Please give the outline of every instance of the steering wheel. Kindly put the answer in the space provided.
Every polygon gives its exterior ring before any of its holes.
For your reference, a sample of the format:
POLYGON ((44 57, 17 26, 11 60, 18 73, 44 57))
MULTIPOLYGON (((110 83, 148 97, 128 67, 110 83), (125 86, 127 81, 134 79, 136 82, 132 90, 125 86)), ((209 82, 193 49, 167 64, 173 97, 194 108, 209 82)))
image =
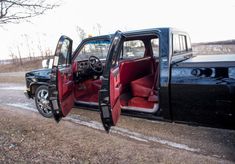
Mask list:
POLYGON ((90 68, 96 73, 102 73, 103 72, 103 68, 102 63, 98 57, 94 56, 90 56, 88 62, 90 68))

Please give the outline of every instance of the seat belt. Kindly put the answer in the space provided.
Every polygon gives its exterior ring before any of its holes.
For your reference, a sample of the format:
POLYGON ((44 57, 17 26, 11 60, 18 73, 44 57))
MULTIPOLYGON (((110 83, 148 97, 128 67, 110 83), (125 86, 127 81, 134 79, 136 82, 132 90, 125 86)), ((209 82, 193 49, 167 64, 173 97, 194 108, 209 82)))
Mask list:
POLYGON ((158 65, 156 69, 156 71, 154 75, 154 79, 152 88, 151 89, 150 94, 148 98, 148 101, 154 102, 158 102, 158 100, 157 91, 155 89, 156 83, 158 87, 159 80, 158 75, 159 70, 158 72, 159 68, 159 62, 158 65))

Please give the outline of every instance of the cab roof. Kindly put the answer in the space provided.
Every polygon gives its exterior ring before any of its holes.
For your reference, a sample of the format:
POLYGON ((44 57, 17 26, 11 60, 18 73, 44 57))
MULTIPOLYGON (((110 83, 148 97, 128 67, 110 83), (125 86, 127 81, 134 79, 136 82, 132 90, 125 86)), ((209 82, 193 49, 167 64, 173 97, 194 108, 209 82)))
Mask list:
MULTIPOLYGON (((156 32, 169 33, 173 32, 180 33, 187 33, 183 31, 176 28, 168 27, 161 27, 159 28, 155 28, 143 29, 139 30, 127 31, 122 32, 121 30, 121 32, 126 36, 136 35, 141 34, 154 32, 158 31, 156 32)), ((107 35, 103 35, 91 37, 85 39, 82 41, 86 41, 98 39, 111 39, 114 34, 109 34, 107 35)))

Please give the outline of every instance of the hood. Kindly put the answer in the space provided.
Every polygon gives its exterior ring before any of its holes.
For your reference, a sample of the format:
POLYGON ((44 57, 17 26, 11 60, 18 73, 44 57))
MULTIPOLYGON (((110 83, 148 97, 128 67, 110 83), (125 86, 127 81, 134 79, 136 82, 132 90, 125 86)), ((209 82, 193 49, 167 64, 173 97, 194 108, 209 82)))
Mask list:
POLYGON ((33 76, 38 76, 46 78, 49 78, 51 71, 51 69, 36 69, 38 70, 33 70, 29 72, 28 71, 25 75, 26 77, 33 76))

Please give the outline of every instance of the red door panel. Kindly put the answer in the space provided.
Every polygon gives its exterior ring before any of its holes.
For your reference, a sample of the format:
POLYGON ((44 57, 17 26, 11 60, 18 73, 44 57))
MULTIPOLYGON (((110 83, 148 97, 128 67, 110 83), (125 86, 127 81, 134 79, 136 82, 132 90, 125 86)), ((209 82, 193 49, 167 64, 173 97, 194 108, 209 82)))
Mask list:
POLYGON ((63 116, 65 117, 70 111, 72 108, 74 104, 74 91, 73 93, 74 84, 72 78, 72 69, 69 67, 58 71, 58 82, 59 100, 63 116))
POLYGON ((119 97, 121 92, 122 86, 120 83, 120 78, 119 67, 115 68, 110 71, 110 102, 112 110, 112 115, 113 123, 115 126, 120 116, 121 109, 120 106, 120 99, 119 97))
POLYGON ((111 127, 111 126, 115 126, 120 116, 121 108, 120 103, 120 99, 119 97, 122 90, 122 86, 120 82, 120 76, 118 62, 117 63, 118 58, 118 54, 120 53, 123 40, 125 39, 125 36, 119 31, 118 31, 114 34, 107 58, 105 66, 106 66, 103 72, 102 81, 102 86, 100 91, 99 89, 99 106, 101 119, 104 127, 108 133, 111 127))
POLYGON ((112 108, 115 104, 120 94, 122 87, 122 85, 120 83, 120 76, 119 69, 118 67, 116 68, 112 70, 111 69, 110 76, 110 100, 111 106, 112 108))
POLYGON ((117 123, 119 119, 121 112, 120 103, 120 99, 118 98, 115 104, 112 109, 112 113, 113 125, 115 126, 117 123))
POLYGON ((74 85, 72 67, 72 40, 69 38, 65 36, 61 36, 61 37, 58 42, 55 53, 54 58, 53 65, 51 73, 51 77, 49 87, 49 98, 52 110, 54 117, 57 122, 61 120, 61 118, 66 116, 70 111, 72 108, 74 104, 74 94, 73 89, 74 85))

